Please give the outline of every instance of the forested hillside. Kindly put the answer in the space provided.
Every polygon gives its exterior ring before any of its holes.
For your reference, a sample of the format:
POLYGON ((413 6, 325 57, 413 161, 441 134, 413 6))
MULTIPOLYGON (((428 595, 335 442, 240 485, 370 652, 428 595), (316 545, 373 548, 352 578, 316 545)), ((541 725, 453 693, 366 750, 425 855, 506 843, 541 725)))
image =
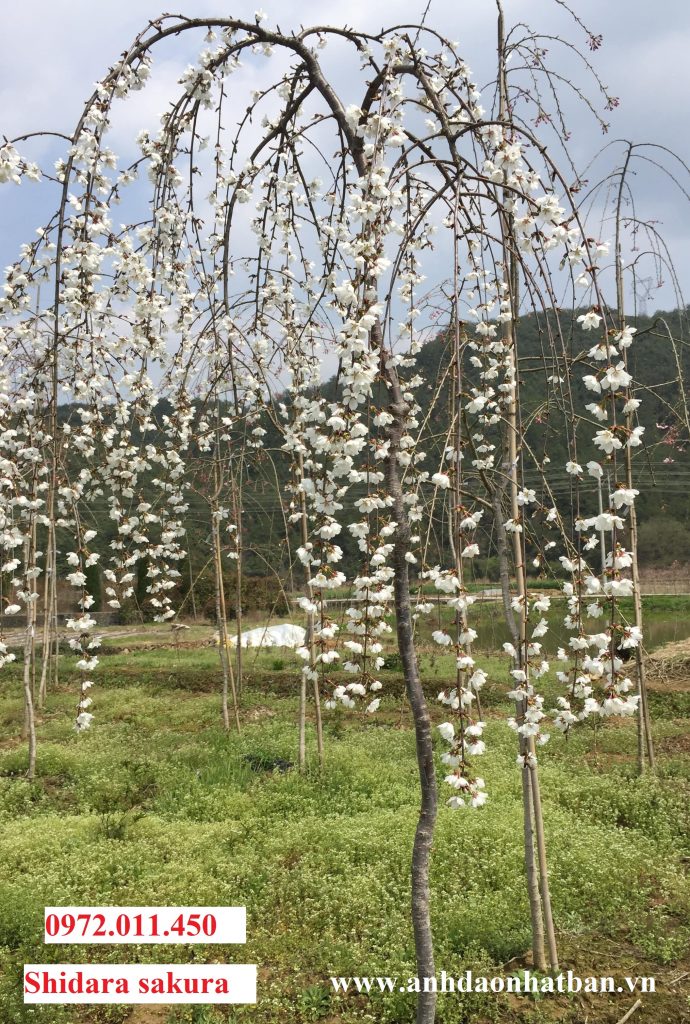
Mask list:
MULTIPOLYGON (((636 473, 643 484, 638 504, 638 516, 643 524, 663 517, 683 525, 673 535, 677 542, 690 524, 690 503, 688 499, 690 480, 690 449, 688 445, 687 405, 690 401, 690 339, 687 309, 638 318, 636 339, 628 354, 629 368, 634 380, 643 386, 637 396, 642 400, 637 419, 645 427, 644 442, 636 459, 636 473)), ((527 315, 520 319, 518 330, 520 385, 528 428, 526 434, 528 445, 547 450, 552 462, 562 467, 560 480, 563 487, 569 487, 569 479, 564 469, 568 456, 567 444, 558 416, 551 427, 550 411, 545 402, 546 378, 554 372, 546 341, 550 325, 543 318, 527 315)), ((580 407, 589 399, 581 378, 590 364, 585 355, 593 344, 592 332, 584 332, 576 320, 582 310, 574 310, 572 316, 567 341, 573 369, 570 382, 580 407)), ((424 347, 418 357, 422 373, 429 383, 430 393, 439 378, 440 367, 445 363, 446 336, 442 333, 424 347)), ((686 535, 682 551, 664 550, 663 557, 690 557, 690 538, 686 535)), ((584 464, 587 460, 600 457, 594 448, 583 447, 580 460, 584 464)), ((429 432, 441 430, 442 406, 439 402, 439 411, 429 432)))
MULTIPOLYGON (((690 374, 690 348, 686 339, 687 313, 676 311, 638 319, 636 339, 628 354, 633 378, 643 384, 638 422, 645 427, 644 444, 636 452, 636 475, 644 483, 638 504, 641 562, 658 566, 690 562, 690 501, 690 452, 687 428, 687 384, 690 374)), ((281 449, 283 438, 272 419, 265 415, 261 423, 267 432, 262 450, 247 450, 236 485, 243 509, 241 528, 241 557, 245 581, 242 600, 245 607, 261 606, 276 600, 285 603, 281 593, 300 586, 299 566, 291 565, 289 551, 296 547, 297 533, 286 544, 286 533, 297 528, 287 525, 286 510, 290 501, 288 464, 281 449)), ((547 378, 554 372, 547 341, 554 324, 543 318, 526 314, 518 324, 519 373, 524 412, 526 444, 546 454, 560 470, 553 486, 563 493, 573 485, 564 468, 568 457, 567 439, 562 432, 563 414, 553 415, 553 398, 545 401, 547 378)), ((184 610, 212 614, 215 601, 211 557, 209 493, 213 485, 200 450, 191 461, 197 468, 189 483, 188 558, 180 567, 179 600, 184 602, 184 610), (195 581, 193 601, 190 582, 195 581)), ((446 326, 421 348, 417 364, 424 383, 418 390, 426 467, 432 474, 439 466, 445 443, 451 382, 447 371, 450 328, 446 326), (440 398, 429 415, 432 396, 440 392, 440 398)), ((581 329, 574 310, 564 341, 572 364, 571 385, 581 406, 586 400, 582 379, 592 341, 581 329)), ((450 561, 443 521, 428 524, 429 560, 450 561)), ((104 552, 114 535, 114 525, 109 521, 104 500, 90 505, 91 524, 98 529, 104 552)), ((476 561, 476 574, 496 575, 493 530, 487 529, 481 539, 482 557, 476 561)), ((139 561, 137 595, 129 612, 135 615, 145 596, 147 564, 139 561)), ((346 573, 355 565, 354 540, 345 531, 341 537, 346 573)), ((356 488, 345 497, 345 512, 355 514, 356 488)), ((466 387, 472 386, 473 369, 468 358, 464 369, 466 387)), ((337 378, 323 387, 326 399, 336 395, 337 378)), ((598 457, 584 442, 580 461, 598 457)), ((235 599, 230 571, 228 605, 232 615, 235 599)), ((93 567, 95 592, 99 594, 98 567, 93 567)), ((69 419, 72 407, 63 405, 60 416, 69 419)), ((595 484, 583 479, 583 489, 595 484)), ((244 448, 240 434, 235 445, 244 448)), ((160 407, 160 417, 170 411, 160 407)))

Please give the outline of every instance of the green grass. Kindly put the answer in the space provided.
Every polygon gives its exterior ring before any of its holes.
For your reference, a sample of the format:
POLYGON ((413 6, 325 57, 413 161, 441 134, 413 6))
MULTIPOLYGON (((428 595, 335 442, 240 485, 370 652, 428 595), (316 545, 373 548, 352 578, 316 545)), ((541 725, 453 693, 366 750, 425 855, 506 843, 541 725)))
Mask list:
MULTIPOLYGON (((72 1024, 127 1021, 128 1008, 22 1007, 20 977, 24 962, 97 961, 183 962, 207 957, 259 964, 258 1006, 228 1010, 170 1009, 169 1024, 214 1024, 223 1020, 281 1024, 313 1020, 404 1024, 414 1019, 411 996, 332 997, 329 975, 414 975, 413 943, 408 911, 410 857, 419 797, 412 730, 396 672, 386 672, 384 713, 372 720, 341 713, 326 715, 327 767, 318 773, 312 743, 307 774, 255 774, 241 756, 295 757, 298 672, 293 654, 281 652, 278 670, 275 652, 251 652, 241 734, 225 735, 219 725, 217 654, 202 649, 104 656, 93 693, 96 719, 90 731, 78 737, 71 728, 75 693, 66 685, 52 696, 39 727, 38 780, 25 781, 26 750, 19 740, 21 705, 17 671, 5 673, 0 691, 0 716, 7 741, 0 751, 0 1021, 72 1024), (48 904, 247 905, 247 947, 42 946, 43 907, 48 904)), ((682 748, 690 708, 677 706, 681 693, 654 693, 660 768, 657 777, 635 778, 635 723, 583 729, 566 741, 556 736, 540 758, 554 907, 565 964, 583 973, 678 974, 688 952, 689 758, 682 748)), ((513 735, 496 712, 505 710, 505 663, 489 659, 493 679, 486 690, 488 752, 480 764, 492 799, 483 810, 464 814, 441 807, 433 855, 433 910, 438 970, 493 973, 529 948, 529 918, 522 872, 520 783, 513 735)), ((494 995, 441 998, 438 1019, 442 1024, 543 1019, 528 999, 518 1006, 494 995)), ((421 667, 431 694, 449 673, 443 656, 426 656, 421 667)), ((581 1008, 560 1000, 559 1021, 582 1021, 581 1008)), ((590 1020, 615 1021, 628 1006, 615 1003, 590 1020)), ((669 1020, 682 1020, 682 995, 677 1003, 669 1020)))

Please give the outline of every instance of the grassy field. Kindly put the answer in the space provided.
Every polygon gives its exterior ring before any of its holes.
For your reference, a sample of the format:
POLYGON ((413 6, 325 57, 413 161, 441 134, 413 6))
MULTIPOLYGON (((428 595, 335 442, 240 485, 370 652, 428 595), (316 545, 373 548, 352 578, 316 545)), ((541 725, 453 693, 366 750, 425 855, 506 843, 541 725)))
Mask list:
MULTIPOLYGON (((408 911, 409 861, 418 801, 414 739, 398 670, 384 671, 384 704, 376 718, 335 711, 326 715, 326 767, 319 773, 312 743, 307 774, 252 771, 242 756, 248 753, 293 759, 296 743, 298 669, 294 654, 247 651, 241 734, 224 734, 220 726, 218 654, 210 648, 146 649, 168 637, 148 630, 138 637, 112 636, 96 676, 93 729, 77 737, 72 728, 75 693, 63 658, 63 682, 39 720, 38 779, 27 783, 18 670, 4 672, 0 694, 3 740, 0 746, 0 1021, 45 1024, 219 1024, 223 1021, 405 1024, 413 1019, 412 995, 334 996, 330 975, 414 975, 413 945, 408 911), (78 961, 126 962, 233 961, 259 964, 258 1006, 234 1008, 23 1007, 20 974, 24 962, 78 961), (247 905, 247 947, 187 946, 43 946, 43 909, 46 904, 247 905)), ((686 970, 690 970, 690 834, 689 683, 682 680, 656 685, 650 696, 660 763, 655 777, 635 778, 635 724, 615 721, 552 740, 540 757, 554 906, 564 967, 583 975, 656 976, 658 993, 645 998, 632 1023, 690 1021, 686 970)), ((432 872, 437 971, 507 974, 528 965, 529 922, 522 871, 520 786, 513 735, 505 724, 506 663, 484 658, 492 673, 484 693, 488 751, 481 763, 491 800, 472 814, 440 809, 432 872)), ((638 997, 627 993, 586 997, 440 996, 438 1020, 444 1024, 499 1021, 614 1024, 638 997)), ((447 717, 433 700, 452 663, 428 651, 421 661, 435 722, 447 717)), ((650 613, 684 621, 689 610, 677 603, 650 613)), ((201 627, 186 636, 191 644, 212 632, 201 627)))

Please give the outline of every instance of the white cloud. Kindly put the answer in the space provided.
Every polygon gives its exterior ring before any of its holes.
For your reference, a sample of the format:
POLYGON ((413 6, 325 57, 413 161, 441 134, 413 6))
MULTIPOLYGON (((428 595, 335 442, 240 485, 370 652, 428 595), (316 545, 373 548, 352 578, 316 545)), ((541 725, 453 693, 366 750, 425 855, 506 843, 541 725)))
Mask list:
MULTIPOLYGON (((578 162, 586 163, 600 145, 615 137, 649 138, 671 148, 681 148, 680 156, 689 159, 686 126, 690 93, 690 62, 686 58, 690 36, 690 6, 683 0, 665 0, 662 19, 658 6, 643 0, 605 4, 597 0, 577 0, 577 15, 605 38, 603 47, 593 55, 587 50, 584 36, 552 0, 505 0, 507 22, 524 19, 579 41, 612 95, 620 96, 621 108, 606 115, 611 122, 610 135, 602 139, 589 115, 579 106, 566 100, 578 162)), ((94 7, 92 0, 73 0, 67 5, 48 0, 35 0, 31 3, 4 5, 0 84, 0 133, 11 137, 23 131, 50 129, 70 132, 94 83, 125 49, 148 21, 160 15, 163 0, 111 0, 94 7)), ((368 0, 261 0, 271 26, 277 23, 285 31, 307 24, 347 25, 375 32, 384 25, 417 21, 425 6, 425 0, 380 0, 375 5, 368 0)), ((180 73, 203 46, 203 31, 164 42, 150 86, 118 111, 109 142, 120 153, 142 126, 154 126, 180 73)), ((496 11, 493 2, 470 0, 433 0, 426 24, 461 42, 460 49, 482 86, 491 77, 495 50, 496 11)), ((10 262, 20 238, 30 236, 53 201, 43 192, 22 184, 21 190, 0 190, 0 218, 5 222, 4 263, 10 262)), ((638 175, 639 205, 649 216, 658 203, 670 231, 674 252, 685 255, 690 237, 690 217, 653 175, 638 175)), ((260 85, 264 67, 250 63, 231 83, 240 115, 244 105, 243 90, 260 85)), ((352 80, 337 43, 324 52, 337 85, 347 100, 352 80)), ((188 0, 181 10, 193 18, 228 10, 216 0, 188 0)), ((240 0, 232 6, 232 13, 252 22, 257 0, 240 0)), ((549 42, 550 55, 565 76, 576 65, 549 42)), ((47 140, 33 143, 30 156, 55 158, 56 146, 47 140)), ((680 278, 690 284, 690 270, 680 263, 680 278)))

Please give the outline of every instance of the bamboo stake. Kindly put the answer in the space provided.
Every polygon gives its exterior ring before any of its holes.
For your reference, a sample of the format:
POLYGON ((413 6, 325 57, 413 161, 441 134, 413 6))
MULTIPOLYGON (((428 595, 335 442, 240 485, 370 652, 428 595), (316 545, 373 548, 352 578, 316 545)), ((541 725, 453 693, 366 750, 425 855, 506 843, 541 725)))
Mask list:
MULTIPOLYGON (((635 648, 640 704, 638 711, 638 762, 641 775, 644 770, 646 753, 651 771, 655 769, 655 757, 647 692, 646 669, 640 644, 635 648)), ((623 329, 625 320, 623 271, 620 236, 621 212, 624 182, 632 151, 630 143, 621 172, 616 211, 616 225, 615 250, 617 302, 620 327, 623 329)), ((634 501, 630 507, 630 542, 632 565, 633 593, 635 625, 643 632, 643 615, 638 558, 638 531, 636 510, 634 501)), ((632 454, 630 445, 625 446, 626 488, 633 488, 632 454)), ((626 415, 626 429, 632 431, 633 413, 629 411, 626 415)), ((623 349, 623 366, 627 369, 627 349, 623 349)))
MULTIPOLYGON (((510 244, 512 233, 508 217, 503 211, 500 216, 504 265, 512 308, 512 318, 503 325, 504 341, 508 344, 510 353, 508 370, 515 384, 514 396, 508 414, 508 474, 511 514, 514 524, 520 521, 520 510, 518 502, 518 467, 520 458, 518 410, 519 388, 515 326, 518 308, 517 283, 517 268, 510 244)), ((552 913, 548 875, 546 847, 534 740, 531 736, 526 744, 529 757, 529 776, 523 771, 523 777, 531 790, 531 802, 538 863, 542 913, 551 969, 558 972, 558 954, 552 913)), ((515 573, 519 603, 517 627, 519 632, 518 664, 524 671, 528 672, 527 604, 528 600, 524 556, 524 534, 516 531, 512 534, 515 573)), ((508 114, 508 103, 506 74, 504 21, 501 0, 497 0, 498 16, 499 120, 506 122, 508 114)), ((537 907, 532 905, 533 895, 533 882, 530 876, 533 869, 533 857, 530 861, 527 845, 525 850, 528 887, 533 915, 537 907)), ((538 941, 538 932, 532 936, 534 943, 538 941)), ((543 940, 538 956, 542 956, 543 940)))

